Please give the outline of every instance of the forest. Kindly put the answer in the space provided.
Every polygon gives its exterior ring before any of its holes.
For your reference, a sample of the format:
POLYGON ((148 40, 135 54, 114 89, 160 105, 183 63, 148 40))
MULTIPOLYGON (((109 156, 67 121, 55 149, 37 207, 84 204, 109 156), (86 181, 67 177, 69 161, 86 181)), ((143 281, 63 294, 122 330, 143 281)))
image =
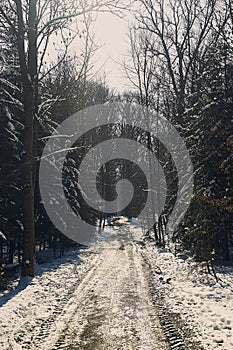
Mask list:
MULTIPOLYGON (((233 259, 233 57, 233 9, 231 0, 138 0, 133 14, 134 20, 129 24, 128 39, 128 53, 122 63, 126 80, 131 87, 121 93, 109 87, 102 77, 92 73, 92 58, 97 48, 91 32, 92 15, 98 12, 110 12, 118 16, 127 16, 129 9, 123 1, 39 0, 2 0, 0 7, 0 177, 0 264, 2 272, 6 265, 20 264, 22 276, 34 276, 34 256, 36 252, 52 248, 56 256, 63 255, 65 247, 75 244, 58 230, 50 220, 44 208, 39 186, 39 169, 42 152, 49 137, 63 121, 75 113, 88 107, 113 102, 138 104, 159 114, 171 122, 185 141, 193 165, 194 177, 194 189, 191 203, 178 228, 170 235, 166 235, 166 222, 176 200, 177 176, 174 165, 162 144, 147 134, 141 136, 143 143, 156 153, 166 176, 168 192, 164 209, 152 227, 146 227, 157 246, 175 245, 177 251, 186 251, 197 261, 206 263, 210 272, 218 265, 232 265, 233 259), (71 51, 72 42, 78 37, 80 41, 80 49, 77 54, 71 51), (48 51, 53 57, 48 61, 48 51)), ((74 176, 72 187, 67 181, 64 185, 73 207, 75 200, 79 205, 79 215, 86 217, 95 225, 107 219, 107 214, 95 215, 89 212, 79 194, 71 189, 78 186, 78 179, 74 176)), ((101 169, 103 178, 114 176, 116 167, 114 162, 101 169)), ((112 200, 111 191, 106 194, 103 180, 100 191, 105 199, 112 200)), ((72 154, 65 165, 73 175, 77 169, 71 164, 72 154)), ((117 215, 137 216, 129 210, 117 215)), ((123 161, 120 165, 121 172, 127 177, 123 161)), ((134 206, 139 204, 140 199, 135 199, 134 206)), ((112 129, 110 137, 115 133, 112 129)))

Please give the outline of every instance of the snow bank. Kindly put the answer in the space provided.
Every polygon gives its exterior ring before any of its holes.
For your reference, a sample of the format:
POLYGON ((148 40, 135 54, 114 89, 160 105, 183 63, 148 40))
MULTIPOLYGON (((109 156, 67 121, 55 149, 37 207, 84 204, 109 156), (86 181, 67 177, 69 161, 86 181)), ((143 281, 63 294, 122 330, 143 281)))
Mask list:
POLYGON ((166 301, 168 307, 174 312, 179 313, 184 320, 190 324, 192 328, 196 329, 197 339, 201 341, 205 349, 215 350, 216 349, 229 350, 233 349, 233 269, 227 268, 220 270, 218 274, 220 282, 216 283, 213 277, 206 274, 204 267, 199 266, 190 259, 184 256, 176 257, 172 253, 165 250, 158 250, 150 245, 147 249, 154 266, 159 266, 163 273, 163 281, 161 280, 166 289, 167 296, 166 301), (171 279, 170 283, 164 283, 168 278, 171 279))

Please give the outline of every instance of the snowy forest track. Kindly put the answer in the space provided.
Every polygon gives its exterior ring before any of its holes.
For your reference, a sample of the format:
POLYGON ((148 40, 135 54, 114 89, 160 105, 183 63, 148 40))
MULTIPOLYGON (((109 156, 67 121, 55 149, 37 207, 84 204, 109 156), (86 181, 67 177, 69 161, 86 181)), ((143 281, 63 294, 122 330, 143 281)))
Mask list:
POLYGON ((56 342, 51 348, 52 350, 61 349, 69 350, 82 349, 82 350, 101 349, 156 350, 164 350, 168 348, 162 332, 152 303, 149 298, 148 290, 142 269, 140 257, 132 244, 127 244, 124 249, 114 248, 106 248, 101 255, 102 262, 94 269, 90 273, 81 294, 79 294, 77 300, 77 307, 67 323, 66 327, 56 342))
MULTIPOLYGON (((36 350, 128 350, 181 350, 185 349, 200 350, 199 344, 190 341, 188 332, 177 315, 173 315, 166 307, 164 302, 165 290, 159 280, 158 272, 147 254, 146 246, 127 241, 124 245, 121 238, 117 245, 107 244, 105 248, 101 247, 90 249, 80 254, 88 257, 86 264, 78 264, 76 260, 71 261, 41 279, 43 292, 37 300, 37 295, 29 293, 34 299, 35 310, 30 308, 30 302, 25 311, 26 317, 23 321, 14 324, 14 331, 8 338, 8 346, 2 346, 4 350, 15 349, 36 350), (38 305, 39 301, 47 303, 45 311, 40 314, 38 305), (48 305, 50 301, 55 305, 48 305), (63 289, 61 283, 65 284, 63 289)), ((33 290, 33 286, 27 287, 33 290)))

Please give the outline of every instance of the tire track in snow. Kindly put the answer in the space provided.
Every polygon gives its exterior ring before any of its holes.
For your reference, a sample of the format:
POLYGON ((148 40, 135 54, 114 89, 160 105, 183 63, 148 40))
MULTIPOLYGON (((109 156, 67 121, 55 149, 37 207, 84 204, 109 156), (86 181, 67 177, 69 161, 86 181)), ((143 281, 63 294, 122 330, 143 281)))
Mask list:
POLYGON ((144 261, 147 266, 147 278, 150 290, 151 299, 157 310, 158 317, 161 325, 163 329, 165 335, 170 346, 169 349, 172 350, 204 350, 203 346, 199 342, 194 339, 194 332, 190 329, 188 324, 185 324, 181 317, 181 315, 173 312, 167 308, 165 303, 166 297, 166 289, 159 280, 158 273, 158 266, 155 266, 151 258, 147 253, 147 250, 142 249, 141 252, 144 261))
POLYGON ((149 289, 142 268, 142 258, 137 252, 133 244, 126 244, 124 251, 117 248, 104 249, 101 255, 101 263, 92 271, 84 282, 83 287, 80 293, 75 293, 77 297, 75 302, 78 306, 67 323, 66 328, 61 334, 59 338, 51 348, 46 345, 46 349, 83 350, 96 350, 100 349, 113 350, 167 350, 168 348, 156 314, 156 311, 149 297, 149 289))
MULTIPOLYGON (((12 339, 19 348, 27 350, 116 350, 162 350, 191 349, 200 350, 198 344, 190 343, 188 334, 184 332, 182 326, 170 311, 166 309, 164 296, 166 292, 156 276, 156 268, 147 253, 147 249, 141 249, 137 244, 131 243, 124 244, 121 238, 120 243, 114 246, 110 243, 105 249, 91 248, 94 254, 86 266, 80 265, 75 267, 71 262, 65 269, 59 267, 56 272, 47 276, 54 279, 66 271, 70 273, 68 277, 60 276, 61 280, 66 281, 69 290, 65 294, 61 288, 56 291, 52 282, 53 296, 57 298, 53 304, 57 307, 50 312, 47 306, 48 314, 44 313, 43 318, 38 315, 28 314, 29 308, 24 309, 27 315, 24 321, 15 325, 12 339), (80 266, 82 271, 78 273, 80 266)), ((44 294, 49 296, 51 284, 43 279, 44 294)), ((11 347, 3 347, 4 350, 11 347)), ((61 287, 61 283, 56 284, 61 287)), ((33 284, 29 288, 33 289, 33 284)), ((33 302, 37 303, 37 299, 33 302)))
POLYGON ((74 293, 79 285, 83 283, 83 277, 98 265, 100 255, 98 251, 94 252, 91 250, 81 252, 80 256, 84 259, 84 263, 79 265, 76 258, 70 262, 70 258, 66 258, 65 263, 53 271, 45 273, 36 277, 34 282, 29 285, 5 305, 2 308, 1 313, 8 312, 12 313, 12 323, 4 325, 1 319, 1 324, 0 345, 1 349, 12 349, 12 348, 33 350, 34 349, 45 349, 44 344, 48 338, 51 338, 51 330, 66 308, 72 300, 74 293), (16 309, 14 305, 18 305, 16 309))
POLYGON ((78 285, 74 285, 72 289, 69 294, 69 297, 64 299, 63 301, 59 303, 58 308, 55 312, 55 317, 46 320, 41 326, 41 332, 38 334, 37 332, 32 338, 32 342, 30 343, 28 348, 24 347, 22 349, 34 350, 39 349, 43 350, 46 349, 46 350, 50 349, 57 340, 66 329, 67 325, 79 306, 78 300, 87 287, 91 285, 94 273, 98 266, 101 262, 101 255, 97 255, 95 259, 92 260, 92 265, 88 271, 86 271, 87 273, 78 285))

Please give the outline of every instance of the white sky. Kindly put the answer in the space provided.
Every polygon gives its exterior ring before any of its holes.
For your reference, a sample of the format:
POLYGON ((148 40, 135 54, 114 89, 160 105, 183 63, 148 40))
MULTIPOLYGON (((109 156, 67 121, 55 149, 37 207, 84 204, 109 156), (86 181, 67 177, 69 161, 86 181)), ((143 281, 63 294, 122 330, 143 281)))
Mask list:
MULTIPOLYGON (((91 35, 94 34, 94 42, 98 45, 99 49, 95 53, 91 61, 91 65, 93 65, 92 74, 98 76, 96 77, 104 78, 107 84, 110 88, 120 92, 130 89, 129 84, 130 84, 125 75, 123 66, 124 58, 129 53, 130 49, 128 34, 128 28, 133 19, 133 14, 129 11, 125 11, 125 17, 121 18, 111 13, 103 12, 99 12, 96 16, 94 15, 91 31, 91 35)), ((52 37, 48 51, 47 61, 50 62, 50 59, 54 59, 57 54, 53 45, 59 45, 61 39, 59 35, 52 37)), ((83 43, 81 43, 79 37, 72 42, 70 49, 72 53, 73 50, 79 55, 82 50, 83 43)), ((82 28, 78 19, 78 29, 82 28)))
POLYGON ((115 15, 108 13, 99 13, 96 21, 94 25, 95 40, 101 48, 96 52, 93 63, 98 71, 99 67, 101 72, 105 72, 106 81, 111 88, 115 88, 120 92, 127 90, 127 84, 129 84, 124 74, 123 64, 124 56, 128 53, 129 49, 128 39, 127 37, 129 21, 129 16, 124 19, 120 18, 115 15))

